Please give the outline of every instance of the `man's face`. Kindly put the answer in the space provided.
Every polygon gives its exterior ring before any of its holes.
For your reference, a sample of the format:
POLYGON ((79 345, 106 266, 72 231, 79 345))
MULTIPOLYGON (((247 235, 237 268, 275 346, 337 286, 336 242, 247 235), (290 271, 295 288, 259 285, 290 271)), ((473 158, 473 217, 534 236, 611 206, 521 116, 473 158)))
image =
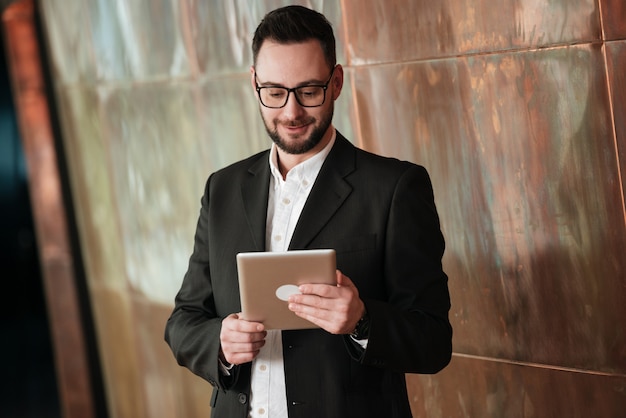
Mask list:
MULTIPOLYGON (((268 108, 259 103, 261 114, 268 134, 281 150, 287 153, 305 156, 315 154, 327 144, 331 135, 329 128, 332 121, 334 101, 339 95, 343 80, 343 72, 341 66, 336 66, 327 89, 324 103, 318 107, 304 107, 297 102, 294 92, 290 92, 286 106, 276 109, 268 108)), ((253 87, 273 86, 292 88, 309 85, 323 85, 328 81, 332 71, 325 59, 320 44, 316 39, 300 43, 280 44, 266 39, 258 53, 256 66, 251 69, 253 87)))

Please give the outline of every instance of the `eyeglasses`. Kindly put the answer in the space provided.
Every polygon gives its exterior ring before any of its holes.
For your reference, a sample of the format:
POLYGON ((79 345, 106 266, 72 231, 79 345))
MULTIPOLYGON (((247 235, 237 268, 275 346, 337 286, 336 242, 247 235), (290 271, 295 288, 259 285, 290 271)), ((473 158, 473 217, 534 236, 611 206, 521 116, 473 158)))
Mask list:
POLYGON ((255 76, 256 90, 262 105, 268 108, 276 109, 284 107, 288 101, 289 95, 292 91, 296 99, 299 104, 304 107, 320 107, 325 101, 326 91, 334 73, 334 67, 329 78, 325 84, 321 85, 307 85, 294 88, 289 88, 277 86, 259 86, 255 76))

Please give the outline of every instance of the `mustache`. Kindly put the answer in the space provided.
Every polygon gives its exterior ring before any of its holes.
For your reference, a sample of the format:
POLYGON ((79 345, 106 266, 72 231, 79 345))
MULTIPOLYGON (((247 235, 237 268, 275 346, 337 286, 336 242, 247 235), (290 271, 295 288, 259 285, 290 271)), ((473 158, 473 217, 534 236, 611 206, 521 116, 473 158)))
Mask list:
POLYGON ((296 127, 316 122, 314 117, 308 117, 308 118, 292 120, 278 120, 277 122, 285 126, 292 127, 296 127))

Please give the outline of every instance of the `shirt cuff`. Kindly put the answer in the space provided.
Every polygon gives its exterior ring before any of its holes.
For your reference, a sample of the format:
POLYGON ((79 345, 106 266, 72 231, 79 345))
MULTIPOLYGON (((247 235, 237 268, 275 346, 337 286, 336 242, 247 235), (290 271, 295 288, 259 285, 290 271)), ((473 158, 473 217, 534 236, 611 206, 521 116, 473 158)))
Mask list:
POLYGON ((368 344, 368 339, 358 340, 351 336, 350 337, 350 338, 364 349, 366 349, 368 344))
POLYGON ((234 364, 230 364, 226 365, 221 359, 218 359, 220 372, 225 376, 231 376, 231 374, 230 372, 234 366, 234 364))

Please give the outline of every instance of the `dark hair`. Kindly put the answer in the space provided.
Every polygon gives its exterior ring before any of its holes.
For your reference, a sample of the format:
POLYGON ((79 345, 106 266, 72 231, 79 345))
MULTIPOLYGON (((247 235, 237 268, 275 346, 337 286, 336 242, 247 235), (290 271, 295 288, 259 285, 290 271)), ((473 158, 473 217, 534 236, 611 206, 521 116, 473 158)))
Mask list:
POLYGON ((331 25, 324 15, 318 12, 302 6, 286 6, 267 13, 255 31, 252 43, 253 62, 256 66, 257 57, 263 42, 268 39, 281 44, 296 43, 314 39, 319 41, 325 57, 331 68, 335 66, 336 62, 335 39, 331 25))

